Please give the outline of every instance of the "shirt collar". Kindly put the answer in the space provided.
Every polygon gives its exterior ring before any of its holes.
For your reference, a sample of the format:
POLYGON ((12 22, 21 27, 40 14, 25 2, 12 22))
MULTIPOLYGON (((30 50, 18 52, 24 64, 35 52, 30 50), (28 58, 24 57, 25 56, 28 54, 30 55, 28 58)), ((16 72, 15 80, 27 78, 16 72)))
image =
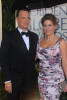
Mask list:
MULTIPOLYGON (((20 33, 24 31, 18 27, 19 28, 17 28, 20 33)), ((24 32, 28 32, 28 30, 27 30, 24 32)))

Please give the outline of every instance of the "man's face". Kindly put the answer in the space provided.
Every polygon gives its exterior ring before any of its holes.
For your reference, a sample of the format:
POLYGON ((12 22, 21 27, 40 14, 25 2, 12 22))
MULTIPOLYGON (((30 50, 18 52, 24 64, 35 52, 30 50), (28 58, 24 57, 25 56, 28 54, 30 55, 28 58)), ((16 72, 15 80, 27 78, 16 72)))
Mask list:
POLYGON ((30 22, 30 15, 28 11, 21 10, 19 13, 18 17, 16 18, 18 25, 18 27, 24 31, 28 29, 30 22))

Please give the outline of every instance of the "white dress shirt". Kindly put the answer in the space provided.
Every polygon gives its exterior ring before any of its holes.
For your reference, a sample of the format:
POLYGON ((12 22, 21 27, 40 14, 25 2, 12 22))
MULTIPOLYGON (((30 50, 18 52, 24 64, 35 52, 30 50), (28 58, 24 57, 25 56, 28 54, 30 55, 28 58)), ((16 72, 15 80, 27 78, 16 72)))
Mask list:
MULTIPOLYGON (((22 37, 26 45, 27 49, 28 51, 29 49, 29 37, 25 35, 22 35, 22 37)), ((21 32, 23 32, 23 30, 21 30, 18 26, 18 29, 21 35, 21 32)), ((27 32, 28 32, 28 30, 24 31, 27 32)))
MULTIPOLYGON (((29 49, 29 36, 23 35, 22 36, 22 37, 24 41, 27 48, 28 51, 29 49)), ((18 26, 18 30, 20 33, 20 35, 22 31, 23 32, 23 30, 21 30, 18 26)), ((9 81, 5 81, 4 83, 12 82, 11 81, 10 79, 9 81)), ((28 32, 28 30, 27 30, 24 32, 28 32)))

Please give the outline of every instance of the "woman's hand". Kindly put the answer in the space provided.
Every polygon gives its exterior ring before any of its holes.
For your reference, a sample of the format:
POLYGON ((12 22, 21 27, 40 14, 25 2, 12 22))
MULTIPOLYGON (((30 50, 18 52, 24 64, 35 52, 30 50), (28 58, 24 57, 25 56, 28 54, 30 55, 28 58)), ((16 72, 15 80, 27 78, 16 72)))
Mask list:
POLYGON ((66 84, 64 92, 67 92, 67 84, 66 84))

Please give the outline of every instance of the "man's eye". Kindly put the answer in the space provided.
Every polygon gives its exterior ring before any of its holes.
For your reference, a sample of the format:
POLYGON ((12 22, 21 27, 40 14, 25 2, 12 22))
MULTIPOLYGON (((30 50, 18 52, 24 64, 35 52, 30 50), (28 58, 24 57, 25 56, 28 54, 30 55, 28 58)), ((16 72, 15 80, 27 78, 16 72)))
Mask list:
POLYGON ((30 19, 32 18, 28 17, 29 20, 32 20, 30 19))
POLYGON ((25 17, 22 17, 22 19, 25 19, 25 17))

